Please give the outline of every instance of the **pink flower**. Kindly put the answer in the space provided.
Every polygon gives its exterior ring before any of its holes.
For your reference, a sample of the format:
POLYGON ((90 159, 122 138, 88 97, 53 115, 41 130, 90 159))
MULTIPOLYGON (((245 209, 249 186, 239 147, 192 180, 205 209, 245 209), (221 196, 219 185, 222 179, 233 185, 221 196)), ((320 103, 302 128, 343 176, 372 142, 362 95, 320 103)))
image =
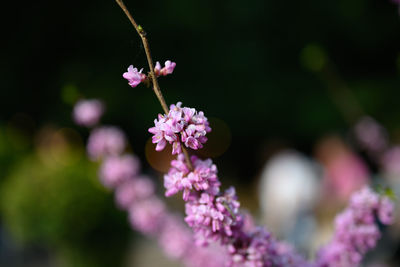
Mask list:
POLYGON ((124 209, 128 209, 130 205, 136 201, 139 201, 152 196, 155 192, 155 186, 153 182, 148 177, 143 176, 137 177, 133 179, 130 179, 122 183, 116 188, 115 193, 115 198, 117 203, 120 208, 124 209))
POLYGON ((186 215, 185 220, 194 231, 201 234, 200 236, 206 238, 214 240, 223 240, 228 237, 233 236, 234 228, 242 218, 239 213, 239 207, 240 205, 237 199, 234 188, 230 188, 221 197, 216 197, 207 193, 202 193, 200 198, 194 198, 188 202, 187 202, 185 207, 186 215))
POLYGON ((73 113, 74 121, 78 124, 83 126, 90 127, 96 125, 99 121, 104 112, 104 106, 102 102, 98 100, 94 99, 92 100, 81 100, 76 103, 74 109, 73 113))
POLYGON ((335 233, 330 243, 321 249, 319 253, 316 266, 326 266, 330 267, 341 266, 359 266, 364 255, 370 250, 375 247, 377 242, 380 237, 380 232, 375 220, 376 215, 382 224, 389 224, 393 222, 393 204, 388 198, 380 196, 367 187, 365 187, 352 195, 348 208, 337 216, 335 220, 335 233))
POLYGON ((156 75, 159 76, 165 76, 169 74, 172 74, 176 65, 176 63, 169 60, 168 59, 165 63, 165 67, 161 68, 161 64, 157 61, 154 69, 156 75))
POLYGON ((196 150, 203 147, 203 145, 207 140, 206 134, 211 131, 208 121, 203 112, 197 112, 194 108, 181 107, 182 103, 179 102, 175 105, 171 105, 168 115, 163 115, 159 114, 157 119, 154 122, 155 126, 148 129, 148 131, 153 134, 152 141, 156 145, 156 150, 160 151, 164 149, 167 143, 171 143, 173 147, 172 154, 178 154, 182 152, 181 146, 181 142, 187 147, 196 150))
POLYGON ((132 204, 129 210, 129 219, 133 227, 139 231, 144 232, 142 233, 153 235, 158 233, 165 217, 166 210, 165 209, 165 205, 155 196, 141 201, 135 202, 132 204))
POLYGON ((378 219, 384 224, 388 225, 394 222, 394 203, 387 197, 383 197, 380 202, 379 204, 378 213, 378 219))
POLYGON ((96 128, 92 131, 90 135, 88 140, 87 149, 89 156, 92 160, 99 160, 100 158, 112 155, 117 155, 123 152, 125 148, 126 144, 126 139, 124 134, 119 128, 110 126, 101 126, 103 127, 96 128))
POLYGON ((139 160, 135 157, 131 155, 125 155, 123 156, 111 156, 106 158, 102 164, 100 171, 100 178, 102 182, 106 187, 110 188, 114 188, 124 182, 135 177, 139 171, 140 165, 139 160))
POLYGON ((127 79, 131 87, 135 87, 139 84, 145 79, 146 79, 146 75, 142 73, 143 69, 142 69, 139 71, 131 65, 130 65, 127 70, 129 70, 123 74, 123 78, 127 79))
POLYGON ((192 234, 189 228, 183 223, 182 218, 177 217, 172 215, 167 215, 163 224, 161 232, 159 236, 159 243, 168 256, 172 258, 180 258, 185 257, 188 251, 192 248, 193 242, 192 234))
POLYGON ((215 243, 207 247, 203 247, 192 245, 189 250, 185 255, 184 259, 183 259, 185 266, 190 267, 205 267, 203 266, 212 267, 217 267, 226 266, 229 259, 225 248, 215 243))
POLYGON ((161 68, 161 66, 159 62, 157 61, 154 68, 154 73, 155 71, 156 76, 160 76, 161 68))
POLYGON ((213 164, 211 159, 201 160, 194 156, 191 157, 194 170, 190 172, 188 167, 185 162, 184 156, 183 154, 179 154, 176 160, 172 160, 169 172, 164 177, 164 185, 166 189, 165 195, 168 197, 173 195, 180 191, 183 191, 183 198, 186 202, 189 199, 191 190, 207 192, 212 195, 217 195, 219 192, 220 183, 217 176, 217 167, 213 164))
POLYGON ((161 71, 162 74, 163 72, 166 73, 162 75, 172 74, 176 65, 176 63, 174 62, 170 62, 172 61, 168 60, 165 62, 165 66, 161 71))
POLYGON ((353 192, 361 188, 366 184, 369 175, 367 167, 363 161, 355 154, 350 151, 345 151, 342 153, 331 153, 331 159, 326 162, 326 176, 324 181, 326 188, 328 188, 329 192, 335 194, 335 196, 342 200, 347 200, 353 192))

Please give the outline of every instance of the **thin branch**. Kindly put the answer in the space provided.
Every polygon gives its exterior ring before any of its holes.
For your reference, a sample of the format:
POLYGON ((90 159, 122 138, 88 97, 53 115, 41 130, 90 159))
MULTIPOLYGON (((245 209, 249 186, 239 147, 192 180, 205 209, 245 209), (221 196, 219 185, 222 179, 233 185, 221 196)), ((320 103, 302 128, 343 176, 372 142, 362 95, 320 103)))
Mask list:
MULTIPOLYGON (((116 0, 117 3, 123 11, 128 18, 135 29, 139 35, 142 41, 145 51, 150 71, 150 76, 153 86, 153 90, 157 97, 163 109, 165 114, 169 114, 169 110, 161 91, 154 71, 154 67, 149 45, 146 35, 147 35, 143 28, 139 25, 136 22, 125 5, 122 0, 116 0)), ((189 169, 193 170, 193 167, 191 163, 189 155, 186 149, 182 146, 181 146, 183 153, 185 157, 186 164, 188 165, 189 169)))
POLYGON ((187 164, 190 170, 193 170, 193 167, 191 163, 189 155, 186 149, 181 145, 181 148, 183 153, 185 157, 186 164, 187 164))
POLYGON ((157 97, 166 115, 167 113, 168 115, 169 110, 164 98, 162 94, 154 71, 154 67, 151 55, 149 44, 146 35, 146 33, 142 27, 136 23, 136 22, 133 18, 125 5, 122 0, 116 0, 117 4, 119 5, 126 15, 134 27, 141 38, 145 51, 150 71, 152 83, 153 83, 153 90, 157 97))

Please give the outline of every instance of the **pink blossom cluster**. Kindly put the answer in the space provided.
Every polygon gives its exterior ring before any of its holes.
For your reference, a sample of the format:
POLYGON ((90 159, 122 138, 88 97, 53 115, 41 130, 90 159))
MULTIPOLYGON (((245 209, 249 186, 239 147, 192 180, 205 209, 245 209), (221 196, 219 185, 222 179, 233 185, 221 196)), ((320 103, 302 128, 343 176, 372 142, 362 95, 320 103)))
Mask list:
POLYGON ((180 191, 183 191, 183 199, 187 202, 185 208, 186 212, 186 216, 185 220, 188 224, 196 233, 197 243, 202 244, 208 244, 209 240, 217 241, 233 235, 233 228, 241 218, 239 215, 239 209, 240 205, 233 187, 226 190, 224 194, 220 195, 220 183, 217 176, 217 169, 211 159, 201 160, 195 156, 191 156, 193 170, 189 169, 184 160, 184 154, 179 154, 176 160, 172 160, 170 170, 164 177, 164 185, 166 189, 166 196, 170 196, 175 194, 180 191))
POLYGON ((164 203, 155 193, 155 185, 152 179, 140 173, 140 163, 137 157, 129 154, 124 154, 126 142, 124 133, 116 127, 106 126, 93 129, 89 137, 87 147, 89 154, 93 160, 102 160, 99 170, 99 177, 104 186, 114 191, 116 204, 120 208, 127 211, 130 223, 133 228, 142 233, 156 238, 168 257, 181 260, 186 266, 193 267, 202 267, 206 265, 212 267, 216 267, 223 266, 226 261, 226 252, 219 246, 208 248, 193 246, 194 242, 193 236, 189 229, 183 223, 183 219, 168 212, 164 203), (120 138, 120 142, 115 141, 120 138))
POLYGON ((113 155, 117 155, 121 154, 124 150, 126 145, 126 139, 125 135, 119 128, 112 126, 103 126, 93 129, 89 137, 87 147, 87 151, 90 159, 94 160, 98 160, 107 156, 113 155))
MULTIPOLYGON (((133 65, 130 65, 127 70, 127 72, 123 73, 123 79, 124 77, 127 81, 128 79, 128 83, 131 87, 135 87, 148 78, 147 74, 142 73, 143 69, 143 68, 138 71, 138 69, 133 67, 133 65)), ((156 76, 165 76, 169 74, 172 74, 176 65, 176 63, 169 60, 167 60, 164 67, 161 67, 161 65, 157 60, 154 70, 156 76)))
POLYGON ((180 191, 183 191, 183 200, 188 201, 191 190, 202 191, 215 195, 219 192, 220 183, 217 176, 217 169, 210 159, 205 160, 201 160, 195 156, 192 156, 193 167, 193 171, 190 171, 185 162, 184 156, 183 154, 179 154, 176 160, 172 160, 171 165, 172 166, 169 171, 164 177, 164 185, 166 189, 165 195, 168 197, 173 195, 180 191))
POLYGON ((185 220, 188 224, 197 234, 197 243, 205 245, 211 240, 216 241, 221 240, 223 241, 232 236, 235 226, 239 225, 241 218, 239 212, 240 203, 237 200, 234 188, 230 187, 222 196, 215 196, 205 192, 200 195, 200 197, 192 197, 192 199, 186 203, 185 207, 186 215, 185 220))
POLYGON ((155 194, 155 186, 153 182, 152 182, 150 178, 144 175, 139 175, 133 179, 129 179, 123 182, 123 186, 116 187, 115 192, 115 200, 117 204, 120 208, 124 210, 128 210, 131 204, 150 197, 155 194))
POLYGON ((74 108, 73 112, 73 116, 75 123, 82 126, 91 127, 97 124, 99 121, 104 112, 104 104, 100 101, 96 99, 92 99, 94 100, 81 100, 77 102, 74 108))
POLYGON ((129 218, 131 224, 133 228, 145 234, 150 235, 158 235, 160 230, 162 226, 163 220, 166 214, 166 208, 164 203, 158 197, 154 196, 150 196, 139 201, 132 202, 128 210, 129 218))
POLYGON ((139 169, 139 162, 137 158, 131 155, 127 154, 120 156, 109 156, 105 158, 101 166, 99 175, 102 182, 106 187, 110 188, 114 188, 126 180, 137 176, 139 169))
POLYGON ((387 225, 393 223, 393 211, 394 207, 392 202, 386 196, 380 196, 367 187, 355 193, 351 198, 348 208, 336 217, 335 224, 335 233, 330 243, 321 249, 318 256, 317 266, 322 267, 347 266, 359 266, 365 254, 370 250, 376 246, 377 241, 380 237, 380 231, 376 221, 376 217, 382 224, 387 225))
POLYGON ((155 126, 148 129, 148 131, 153 134, 152 141, 156 145, 156 150, 160 151, 164 149, 167 143, 172 144, 172 154, 178 154, 182 152, 181 143, 182 143, 187 147, 196 150, 202 148, 207 139, 206 134, 211 131, 208 120, 202 111, 198 112, 193 108, 181 107, 182 103, 178 101, 177 105, 171 104, 169 113, 163 115, 159 114, 157 119, 154 122, 155 126))
POLYGON ((169 196, 183 190, 183 197, 186 202, 185 207, 186 216, 185 221, 193 230, 197 245, 207 246, 217 241, 224 246, 230 255, 225 264, 229 266, 307 266, 304 258, 297 254, 292 250, 283 250, 283 245, 272 237, 270 233, 264 229, 249 227, 247 222, 249 217, 239 211, 240 205, 234 188, 232 186, 223 193, 220 192, 220 183, 218 179, 216 166, 212 163, 211 159, 201 160, 194 156, 191 156, 192 170, 186 165, 183 154, 179 154, 176 160, 171 161, 171 167, 167 175, 164 176, 164 184, 167 190, 165 195, 169 196))
POLYGON ((118 206, 122 209, 127 211, 130 223, 133 228, 142 233, 156 238, 167 255, 175 259, 181 259, 188 266, 199 267, 204 266, 197 263, 205 256, 209 259, 213 259, 217 263, 208 266, 220 266, 225 253, 219 248, 217 253, 208 249, 193 246, 194 241, 191 233, 182 223, 183 219, 169 214, 163 201, 155 195, 155 185, 151 179, 139 173, 139 162, 137 158, 128 154, 116 156, 110 156, 104 159, 100 168, 100 178, 103 184, 107 187, 115 190, 115 199, 118 206))
MULTIPOLYGON (((217 169, 210 159, 202 160, 194 156, 190 157, 191 167, 187 165, 183 154, 178 154, 177 159, 171 161, 171 167, 169 171, 164 177, 164 185, 166 189, 166 196, 170 196, 182 191, 185 203, 186 222, 193 230, 197 245, 206 245, 217 241, 226 248, 230 255, 227 262, 228 266, 291 266, 295 267, 302 266, 306 267, 343 266, 357 266, 366 252, 375 246, 380 234, 378 227, 373 216, 377 216, 384 225, 392 222, 393 205, 388 198, 382 198, 367 188, 354 195, 351 200, 349 208, 336 219, 336 235, 332 242, 321 250, 317 262, 313 263, 308 262, 292 248, 284 243, 277 241, 269 232, 262 228, 258 228, 250 230, 245 228, 244 215, 239 212, 240 205, 234 189, 230 188, 223 193, 219 192, 221 184, 217 176, 217 169)), ((158 120, 150 132, 156 132, 158 120)), ((156 133, 162 135, 161 130, 156 133)), ((180 142, 179 138, 174 141, 180 142)))
POLYGON ((229 264, 231 266, 237 267, 242 266, 263 266, 292 267, 314 267, 312 263, 307 262, 302 256, 296 253, 292 246, 291 246, 286 243, 278 241, 264 228, 260 227, 257 227, 245 235, 240 236, 236 241, 235 245, 231 245, 229 248, 232 254, 229 264))

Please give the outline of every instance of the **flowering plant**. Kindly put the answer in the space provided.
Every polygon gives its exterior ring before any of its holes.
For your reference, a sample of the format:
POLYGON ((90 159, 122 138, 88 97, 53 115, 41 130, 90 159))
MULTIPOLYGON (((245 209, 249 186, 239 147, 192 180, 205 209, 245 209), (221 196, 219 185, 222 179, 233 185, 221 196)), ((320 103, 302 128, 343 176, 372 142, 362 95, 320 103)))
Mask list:
MULTIPOLYGON (((157 238, 167 254, 180 259, 188 266, 315 266, 358 266, 367 252, 375 247, 381 234, 378 224, 389 225, 393 220, 393 204, 387 196, 381 195, 366 187, 352 195, 349 205, 335 220, 335 232, 331 241, 321 249, 312 263, 299 254, 288 244, 280 241, 264 227, 253 225, 251 216, 241 211, 239 200, 233 186, 223 192, 216 165, 209 159, 201 159, 195 156, 190 156, 190 150, 200 150, 207 141, 207 133, 211 132, 211 127, 204 113, 193 108, 183 107, 181 102, 167 106, 158 84, 157 77, 172 74, 176 66, 176 62, 166 61, 163 68, 159 62, 153 65, 146 33, 142 27, 136 23, 121 0, 116 0, 142 39, 149 66, 149 73, 144 75, 143 70, 130 65, 123 76, 131 87, 137 87, 141 82, 151 86, 162 106, 164 114, 159 114, 149 131, 152 135, 152 142, 156 145, 155 150, 162 151, 168 144, 172 145, 172 154, 177 156, 172 162, 168 173, 164 175, 165 196, 169 197, 180 192, 185 203, 185 222, 192 230, 192 234, 182 223, 182 219, 168 212, 164 203, 155 193, 155 186, 151 179, 140 174, 139 161, 132 155, 124 153, 126 145, 125 135, 117 128, 109 126, 94 128, 88 142, 88 154, 92 160, 102 160, 99 176, 105 186, 115 191, 115 199, 120 208, 128 211, 132 227, 143 233, 157 238), (194 242, 197 246, 191 246, 194 242), (204 258, 208 259, 205 264, 204 258)), ((91 127, 97 123, 104 109, 98 107, 98 102, 79 102, 75 110, 75 120, 79 124, 91 127)))

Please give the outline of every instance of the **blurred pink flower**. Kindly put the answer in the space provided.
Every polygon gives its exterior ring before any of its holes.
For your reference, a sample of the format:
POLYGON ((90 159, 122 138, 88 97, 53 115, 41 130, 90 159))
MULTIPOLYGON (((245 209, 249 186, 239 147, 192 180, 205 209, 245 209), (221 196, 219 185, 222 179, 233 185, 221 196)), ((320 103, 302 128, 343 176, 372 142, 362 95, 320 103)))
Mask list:
POLYGON ((131 155, 125 155, 121 156, 111 156, 106 158, 103 162, 100 169, 100 178, 105 187, 114 188, 119 185, 128 180, 134 178, 138 174, 140 166, 139 160, 135 157, 131 155))
POLYGON ((144 200, 133 203, 129 209, 129 219, 133 227, 139 231, 150 235, 154 235, 158 233, 163 222, 164 217, 166 212, 164 203, 159 199, 155 195, 154 197, 148 198, 144 200))
POLYGON ((323 183, 324 189, 327 196, 330 195, 342 201, 347 201, 351 193, 359 189, 368 182, 369 174, 368 168, 361 158, 356 155, 341 138, 334 136, 326 137, 319 142, 316 149, 317 157, 324 167, 325 173, 323 183))
POLYGON ((115 196, 116 202, 120 208, 124 209, 128 209, 130 205, 136 201, 139 201, 152 196, 155 192, 155 186, 151 179, 145 176, 141 176, 139 177, 135 177, 134 179, 130 179, 119 185, 115 190, 115 196))
POLYGON ((97 124, 99 121, 104 112, 104 106, 102 102, 98 100, 94 99, 92 100, 81 100, 76 103, 74 107, 73 114, 74 121, 79 125, 85 126, 87 127, 91 127, 97 124))
POLYGON ((369 174, 366 166, 363 161, 354 154, 349 153, 336 158, 330 162, 328 166, 326 166, 327 170, 327 175, 329 179, 328 183, 340 199, 346 200, 351 194, 351 193, 365 185, 368 179, 369 174))
POLYGON ((125 148, 126 144, 126 138, 123 132, 119 128, 111 126, 101 126, 103 127, 96 128, 92 131, 89 137, 87 147, 87 151, 89 156, 91 160, 98 160, 104 157, 112 155, 117 155, 123 152, 125 148))
POLYGON ((182 218, 177 217, 172 215, 167 215, 164 221, 162 229, 158 239, 160 245, 166 253, 166 254, 172 258, 179 258, 184 257, 186 253, 190 250, 193 243, 193 239, 192 234, 190 230, 183 222, 182 218))
POLYGON ((346 210, 339 214, 335 220, 335 233, 330 243, 321 249, 319 253, 316 266, 325 266, 329 267, 344 266, 359 266, 365 254, 370 250, 374 248, 381 234, 375 220, 376 213, 381 223, 390 225, 393 221, 393 203, 386 197, 380 196, 369 188, 365 187, 352 195, 349 205, 346 210))

